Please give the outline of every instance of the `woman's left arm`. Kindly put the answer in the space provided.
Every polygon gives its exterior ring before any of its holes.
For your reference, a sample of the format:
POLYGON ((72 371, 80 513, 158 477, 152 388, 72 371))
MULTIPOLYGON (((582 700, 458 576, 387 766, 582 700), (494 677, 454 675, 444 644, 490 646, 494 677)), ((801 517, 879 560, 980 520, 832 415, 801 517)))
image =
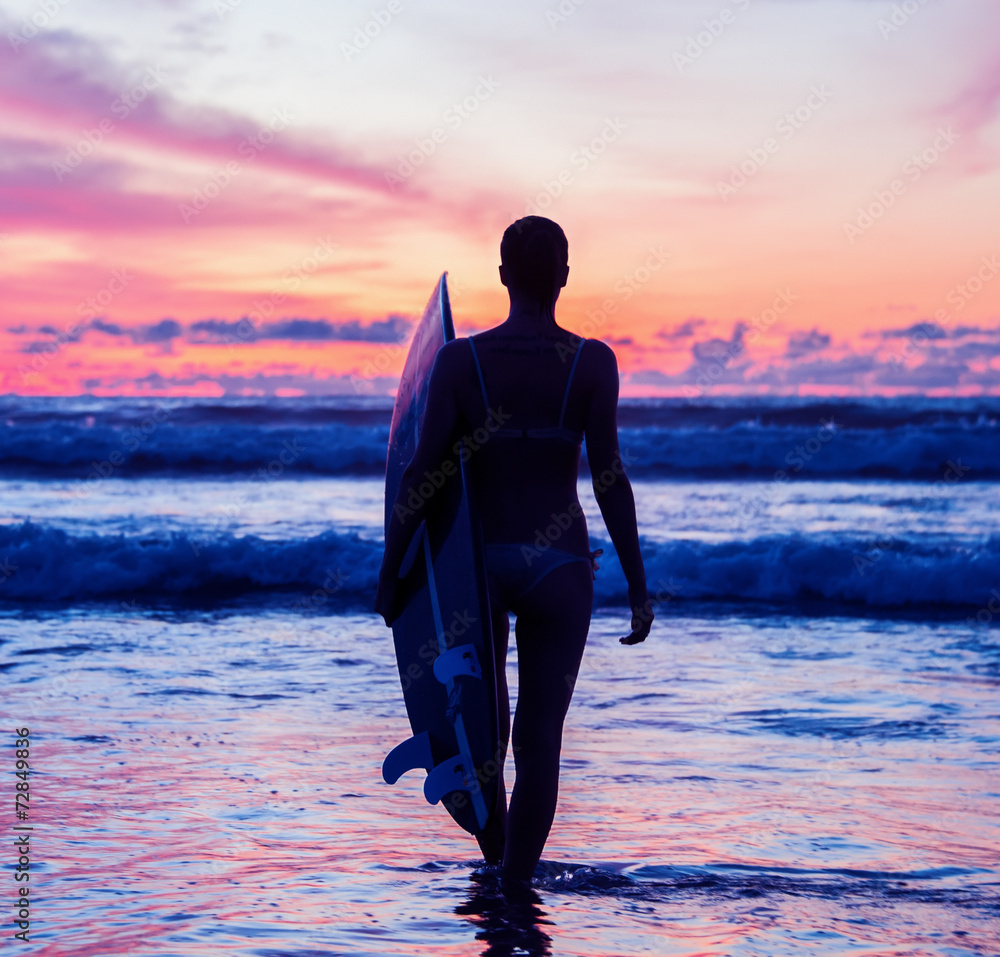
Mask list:
POLYGON ((398 492, 388 519, 385 535, 385 549, 380 573, 375 608, 389 626, 394 618, 395 592, 399 567, 415 532, 425 517, 429 506, 443 478, 448 478, 458 473, 457 455, 452 447, 460 416, 455 385, 459 371, 457 341, 445 344, 438 352, 429 379, 427 400, 417 445, 412 458, 402 475, 398 492))

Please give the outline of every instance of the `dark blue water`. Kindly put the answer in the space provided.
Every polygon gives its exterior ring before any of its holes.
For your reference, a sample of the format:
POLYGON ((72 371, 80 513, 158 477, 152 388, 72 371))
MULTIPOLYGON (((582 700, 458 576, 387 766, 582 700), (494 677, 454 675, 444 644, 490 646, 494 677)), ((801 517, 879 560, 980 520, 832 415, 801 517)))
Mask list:
POLYGON ((42 400, 5 398, 0 422, 0 707, 9 727, 31 725, 37 859, 33 932, 46 954, 397 954, 972 955, 1000 953, 1000 786, 1000 559, 997 400, 829 402, 635 402, 622 408, 622 449, 630 451, 645 559, 659 617, 645 645, 622 648, 624 583, 585 479, 580 486, 594 547, 604 547, 592 635, 567 725, 560 806, 532 900, 506 901, 479 871, 475 843, 421 796, 417 773, 389 788, 378 774, 383 754, 408 733, 388 632, 369 610, 381 552, 381 468, 389 410, 383 401, 42 400))

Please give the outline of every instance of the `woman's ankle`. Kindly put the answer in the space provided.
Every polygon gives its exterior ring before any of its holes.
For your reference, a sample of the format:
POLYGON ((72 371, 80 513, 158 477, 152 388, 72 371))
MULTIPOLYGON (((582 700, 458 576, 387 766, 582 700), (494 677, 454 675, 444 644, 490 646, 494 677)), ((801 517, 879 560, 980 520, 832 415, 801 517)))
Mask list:
POLYGON ((493 818, 484 830, 479 832, 476 836, 480 849, 484 856, 486 865, 500 865, 503 860, 505 848, 505 838, 503 826, 497 818, 493 818))

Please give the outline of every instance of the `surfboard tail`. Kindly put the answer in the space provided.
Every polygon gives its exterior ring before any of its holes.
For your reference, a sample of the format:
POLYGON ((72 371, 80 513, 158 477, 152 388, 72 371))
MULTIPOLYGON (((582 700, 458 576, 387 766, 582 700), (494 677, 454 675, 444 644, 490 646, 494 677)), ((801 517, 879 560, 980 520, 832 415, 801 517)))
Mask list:
POLYGON ((436 804, 447 795, 457 792, 462 792, 469 795, 480 831, 485 827, 489 818, 489 810, 486 805, 476 770, 468 756, 459 754, 437 765, 428 774, 423 787, 425 797, 429 803, 436 804))

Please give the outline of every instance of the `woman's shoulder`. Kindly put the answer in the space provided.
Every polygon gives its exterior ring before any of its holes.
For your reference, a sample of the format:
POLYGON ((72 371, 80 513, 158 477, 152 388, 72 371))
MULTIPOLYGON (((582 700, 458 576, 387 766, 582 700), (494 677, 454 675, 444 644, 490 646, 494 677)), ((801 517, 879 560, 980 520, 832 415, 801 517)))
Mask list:
POLYGON ((450 340, 444 343, 438 351, 438 357, 444 359, 450 363, 467 358, 471 355, 470 345, 471 337, 463 337, 450 340))
POLYGON ((603 354, 613 354, 613 350, 602 340, 597 338, 582 337, 575 334, 571 333, 571 337, 582 345, 586 344, 589 351, 597 351, 603 354))
POLYGON ((588 364, 602 368, 610 364, 616 366, 617 362, 616 356, 612 348, 600 339, 576 337, 581 354, 581 362, 583 354, 588 358, 588 364))
POLYGON ((479 360, 474 347, 470 348, 473 336, 452 339, 446 342, 438 349, 434 364, 440 374, 458 383, 477 379, 476 366, 479 360))
MULTIPOLYGON (((609 365, 616 365, 616 357, 613 349, 600 339, 583 337, 570 330, 560 327, 557 335, 545 337, 550 346, 554 346, 560 357, 580 351, 580 361, 601 367, 609 365)), ((473 350, 477 352, 484 347, 502 346, 513 340, 519 342, 532 337, 505 335, 498 326, 464 337, 459 337, 445 343, 439 351, 439 356, 450 365, 457 363, 463 365, 472 360, 473 350)))

